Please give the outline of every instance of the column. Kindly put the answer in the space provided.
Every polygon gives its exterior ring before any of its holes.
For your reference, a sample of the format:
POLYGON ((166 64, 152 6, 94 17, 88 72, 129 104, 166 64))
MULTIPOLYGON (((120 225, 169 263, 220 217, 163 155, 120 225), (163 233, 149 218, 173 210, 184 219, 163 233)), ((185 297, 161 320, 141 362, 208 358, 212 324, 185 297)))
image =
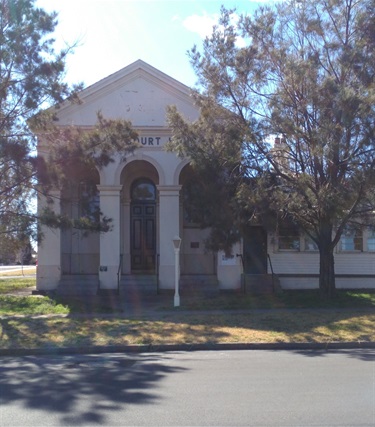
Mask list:
POLYGON ((174 289, 175 261, 175 254, 172 239, 176 236, 180 236, 179 194, 180 192, 181 186, 177 185, 173 186, 158 186, 159 194, 159 246, 160 250, 159 273, 159 285, 161 289, 174 289))
MULTIPOLYGON (((61 278, 61 230, 58 228, 50 228, 41 224, 41 231, 43 236, 41 242, 38 246, 37 286, 37 290, 42 291, 46 291, 56 289, 61 278)), ((61 193, 57 190, 50 192, 50 195, 54 202, 53 204, 47 203, 47 198, 42 195, 38 195, 38 212, 41 214, 44 208, 48 207, 58 215, 61 211, 60 199, 61 193)))
POLYGON ((100 289, 117 289, 117 276, 120 260, 120 192, 123 186, 106 186, 98 185, 97 187, 100 192, 100 209, 103 215, 113 220, 110 224, 111 230, 100 234, 100 260, 99 273, 100 289))

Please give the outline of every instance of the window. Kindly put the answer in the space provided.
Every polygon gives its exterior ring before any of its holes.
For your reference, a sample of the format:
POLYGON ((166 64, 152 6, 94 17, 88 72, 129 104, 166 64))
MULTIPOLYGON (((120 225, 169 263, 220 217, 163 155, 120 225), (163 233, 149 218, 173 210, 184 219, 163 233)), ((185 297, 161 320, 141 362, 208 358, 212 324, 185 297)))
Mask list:
POLYGON ((185 227, 197 227, 201 224, 205 223, 206 216, 203 202, 200 196, 202 184, 197 181, 193 179, 188 179, 184 184, 182 190, 183 212, 183 219, 185 227))
POLYGON ((140 179, 133 183, 131 194, 132 201, 145 202, 155 201, 156 197, 156 190, 154 185, 150 180, 144 179, 140 179))
POLYGON ((306 236, 305 239, 305 245, 304 247, 305 251, 318 251, 318 247, 314 240, 313 240, 308 236, 306 236))
POLYGON ((348 228, 346 229, 345 229, 341 237, 341 251, 362 251, 363 249, 363 242, 362 231, 359 229, 348 228))
POLYGON ((287 250, 300 251, 300 241, 299 230, 295 225, 291 224, 283 224, 279 226, 278 235, 278 250, 287 250))
POLYGON ((368 230, 367 239, 367 251, 371 252, 375 252, 375 229, 370 229, 368 230))
POLYGON ((99 216, 100 208, 100 201, 99 192, 97 188, 96 184, 89 182, 81 182, 79 186, 80 198, 80 216, 89 218, 91 220, 98 220, 99 216))

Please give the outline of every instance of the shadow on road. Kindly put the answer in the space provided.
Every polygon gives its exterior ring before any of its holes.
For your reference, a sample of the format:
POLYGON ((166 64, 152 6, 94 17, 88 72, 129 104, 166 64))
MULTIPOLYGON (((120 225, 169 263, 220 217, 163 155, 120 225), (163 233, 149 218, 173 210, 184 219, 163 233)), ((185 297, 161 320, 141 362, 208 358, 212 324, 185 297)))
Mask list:
POLYGON ((325 357, 332 353, 345 355, 346 357, 355 359, 360 360, 366 362, 375 362, 375 349, 359 349, 361 350, 356 349, 352 350, 343 349, 341 350, 328 350, 330 351, 322 350, 317 351, 305 350, 296 350, 292 352, 297 354, 311 358, 321 357, 325 357))
POLYGON ((123 409, 128 405, 146 404, 155 405, 159 402, 158 389, 160 383, 166 375, 182 372, 185 368, 168 366, 160 363, 157 357, 140 355, 135 358, 130 356, 108 355, 93 356, 27 357, 20 359, 6 358, 2 359, 0 367, 0 399, 1 405, 14 403, 35 410, 41 410, 58 414, 60 422, 65 425, 98 424, 105 424, 108 412, 123 409))

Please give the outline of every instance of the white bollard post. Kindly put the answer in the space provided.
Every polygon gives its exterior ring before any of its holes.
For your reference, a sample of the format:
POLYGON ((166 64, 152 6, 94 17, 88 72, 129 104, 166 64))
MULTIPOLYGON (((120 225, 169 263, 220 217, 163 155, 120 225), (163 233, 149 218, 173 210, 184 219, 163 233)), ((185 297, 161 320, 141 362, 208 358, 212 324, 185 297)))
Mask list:
POLYGON ((181 243, 181 239, 178 235, 173 238, 173 243, 175 254, 175 286, 174 303, 174 307, 176 307, 180 306, 179 284, 180 268, 180 263, 179 256, 181 243))

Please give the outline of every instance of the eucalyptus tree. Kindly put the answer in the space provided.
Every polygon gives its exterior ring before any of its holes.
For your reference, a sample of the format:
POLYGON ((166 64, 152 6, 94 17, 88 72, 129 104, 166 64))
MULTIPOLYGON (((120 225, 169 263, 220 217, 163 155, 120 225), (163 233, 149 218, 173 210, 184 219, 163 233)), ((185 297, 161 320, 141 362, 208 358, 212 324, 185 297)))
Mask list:
MULTIPOLYGON (((244 14, 238 16, 235 11, 222 8, 220 21, 209 38, 205 39, 202 51, 195 47, 190 51, 190 59, 197 75, 200 88, 194 95, 198 105, 204 110, 216 104, 233 114, 227 117, 227 129, 236 128, 242 137, 240 152, 242 180, 236 195, 248 211, 257 212, 257 201, 264 200, 277 216, 286 217, 300 227, 317 245, 320 255, 320 288, 326 295, 333 295, 335 288, 334 249, 346 227, 367 223, 375 209, 375 85, 374 81, 375 69, 375 0, 291 0, 260 8, 252 15, 244 14), (249 177, 257 177, 257 185, 255 189, 249 177)), ((175 109, 170 110, 170 122, 174 132, 171 147, 183 155, 192 156, 203 168, 205 157, 191 149, 195 145, 181 133, 184 121, 175 109)), ((220 135, 217 142, 231 143, 220 135)))

